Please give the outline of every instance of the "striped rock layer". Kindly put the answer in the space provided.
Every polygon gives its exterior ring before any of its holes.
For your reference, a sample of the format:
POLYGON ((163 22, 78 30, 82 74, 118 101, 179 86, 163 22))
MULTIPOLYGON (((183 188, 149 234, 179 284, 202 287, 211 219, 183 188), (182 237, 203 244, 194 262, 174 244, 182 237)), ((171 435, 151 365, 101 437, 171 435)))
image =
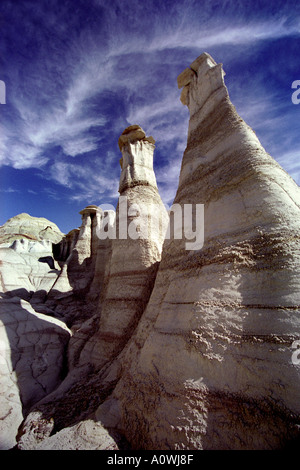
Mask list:
MULTIPOLYGON (((139 323, 152 291, 161 255, 165 232, 169 219, 168 214, 158 192, 153 166, 154 139, 147 136, 139 126, 134 125, 126 129, 120 137, 119 144, 122 153, 119 202, 115 214, 97 212, 91 218, 85 215, 91 207, 87 207, 83 212, 83 222, 78 235, 70 241, 66 240, 67 248, 63 244, 57 249, 64 253, 70 253, 65 263, 66 271, 65 279, 70 280, 70 273, 77 280, 76 287, 88 262, 95 264, 94 276, 85 297, 88 302, 98 297, 98 308, 94 311, 94 304, 90 303, 93 316, 83 324, 74 325, 68 348, 68 374, 57 389, 34 407, 24 421, 17 448, 26 450, 38 448, 41 441, 45 441, 45 446, 52 445, 49 440, 50 433, 57 433, 55 444, 59 449, 60 436, 64 429, 86 417, 94 417, 93 413, 99 405, 111 392, 122 373, 123 366, 122 361, 131 339, 139 323), (109 233, 109 238, 102 237, 104 225, 109 233), (96 227, 97 242, 92 228, 96 227), (36 423, 38 423, 40 431, 36 433, 36 423)), ((80 447, 84 449, 91 436, 86 436, 80 447)), ((76 436, 79 428, 74 429, 76 436)))
MULTIPOLYGON (((19 431, 18 449, 117 448, 110 438, 121 436, 131 449, 278 449, 288 447, 299 438, 299 403, 300 373, 299 356, 293 347, 300 336, 299 308, 300 302, 299 187, 263 149, 255 134, 237 113, 228 96, 222 67, 207 54, 203 54, 178 76, 182 104, 189 106, 190 117, 187 146, 183 157, 178 188, 174 203, 181 207, 185 221, 185 205, 204 205, 204 227, 198 227, 198 219, 193 220, 193 228, 204 229, 204 245, 190 251, 185 239, 172 237, 163 241, 163 230, 151 226, 147 237, 117 237, 107 242, 99 240, 93 244, 94 228, 103 226, 102 214, 84 218, 81 230, 60 246, 65 254, 73 253, 80 262, 65 264, 78 270, 78 282, 87 259, 93 264, 96 256, 94 276, 86 300, 100 293, 97 313, 77 329, 73 328, 68 348, 68 374, 59 387, 34 406, 19 431)), ((120 216, 125 199, 130 211, 124 232, 138 233, 145 221, 144 213, 153 215, 155 206, 162 207, 152 166, 154 140, 135 125, 124 130, 119 140, 121 159, 120 195, 115 224, 110 226, 117 234, 125 228, 120 216)), ((168 221, 166 213, 161 219, 168 221)))
POLYGON ((136 327, 147 304, 152 291, 161 254, 164 237, 164 230, 168 222, 168 215, 158 192, 153 166, 154 138, 148 138, 142 129, 135 125, 125 129, 118 141, 122 152, 121 166, 122 170, 120 180, 120 197, 116 212, 115 239, 111 240, 111 257, 109 261, 109 274, 103 301, 99 306, 99 312, 100 318, 98 330, 91 340, 85 346, 81 354, 81 362, 92 364, 98 369, 117 356, 127 343, 136 327), (151 217, 155 218, 158 211, 161 217, 161 224, 151 224, 151 217), (147 228, 143 237, 143 228, 146 223, 147 228))
POLYGON ((204 244, 201 250, 187 251, 184 239, 166 239, 153 291, 145 312, 124 358, 124 373, 111 396, 98 410, 97 417, 106 427, 114 427, 123 433, 134 448, 157 449, 272 449, 283 448, 299 436, 300 410, 300 365, 292 361, 293 341, 300 338, 300 245, 299 241, 300 201, 299 187, 262 147, 255 134, 237 113, 229 98, 222 67, 207 54, 202 54, 178 79, 178 87, 183 88, 181 101, 188 106, 190 114, 187 146, 183 157, 179 184, 174 204, 204 204, 204 244))

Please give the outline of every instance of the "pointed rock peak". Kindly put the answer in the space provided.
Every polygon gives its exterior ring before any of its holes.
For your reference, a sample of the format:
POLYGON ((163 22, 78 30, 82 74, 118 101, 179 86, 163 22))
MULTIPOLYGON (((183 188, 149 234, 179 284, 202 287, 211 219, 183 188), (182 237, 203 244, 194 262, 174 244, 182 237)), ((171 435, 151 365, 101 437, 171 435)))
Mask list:
POLYGON ((203 53, 196 59, 192 62, 189 67, 188 67, 178 76, 177 81, 178 87, 179 89, 189 84, 194 76, 198 74, 200 67, 206 70, 206 71, 210 68, 215 67, 217 64, 211 56, 207 53, 203 53))
POLYGON ((217 65, 217 64, 214 60, 208 53, 205 52, 202 54, 196 59, 193 62, 190 66, 191 69, 197 73, 198 73, 199 68, 204 65, 205 68, 211 68, 217 65))
POLYGON ((198 94, 198 102, 199 100, 199 95, 204 103, 208 95, 219 88, 224 84, 224 79, 225 73, 222 68, 222 64, 217 64, 213 58, 208 53, 204 52, 195 60, 178 76, 177 80, 178 88, 183 88, 180 99, 183 104, 189 106, 190 104, 190 84, 201 83, 202 90, 198 94))

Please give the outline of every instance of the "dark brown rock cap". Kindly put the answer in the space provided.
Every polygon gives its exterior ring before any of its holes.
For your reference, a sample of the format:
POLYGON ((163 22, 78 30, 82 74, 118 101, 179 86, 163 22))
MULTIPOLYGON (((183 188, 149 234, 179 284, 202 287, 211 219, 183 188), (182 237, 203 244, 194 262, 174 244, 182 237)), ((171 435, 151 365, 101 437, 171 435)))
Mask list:
POLYGON ((147 141, 153 144, 154 146, 155 142, 155 139, 151 136, 147 137, 146 134, 142 128, 138 125, 134 124, 135 125, 131 125, 125 129, 119 138, 118 143, 121 152, 123 147, 127 142, 134 142, 138 140, 142 140, 147 141))

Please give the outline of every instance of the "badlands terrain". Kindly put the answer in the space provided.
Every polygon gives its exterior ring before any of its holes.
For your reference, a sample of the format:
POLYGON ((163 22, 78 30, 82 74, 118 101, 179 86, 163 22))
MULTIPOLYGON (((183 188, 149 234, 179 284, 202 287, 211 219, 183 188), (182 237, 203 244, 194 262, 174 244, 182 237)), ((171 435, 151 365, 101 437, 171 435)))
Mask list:
POLYGON ((205 52, 178 76, 181 103, 189 108, 190 117, 186 150, 183 156, 178 187, 174 202, 181 221, 188 220, 187 206, 202 207, 201 217, 193 213, 193 226, 202 233, 194 244, 184 236, 179 236, 174 212, 167 212, 159 194, 153 169, 155 139, 134 123, 120 135, 120 198, 116 211, 103 211, 94 204, 81 210, 81 226, 64 235, 52 221, 23 214, 10 218, 0 229, 1 288, 0 301, 0 449, 50 450, 118 450, 126 449, 173 450, 230 449, 235 450, 286 449, 300 444, 300 364, 293 359, 293 344, 300 339, 300 190, 296 183, 262 147, 254 132, 237 113, 229 98, 222 66, 205 52), (158 223, 149 224, 158 215, 158 223))

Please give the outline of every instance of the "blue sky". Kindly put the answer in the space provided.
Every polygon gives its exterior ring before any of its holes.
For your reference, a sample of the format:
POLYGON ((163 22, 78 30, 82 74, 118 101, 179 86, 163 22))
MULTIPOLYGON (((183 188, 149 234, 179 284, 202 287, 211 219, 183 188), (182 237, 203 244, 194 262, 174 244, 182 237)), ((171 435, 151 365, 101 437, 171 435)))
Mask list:
POLYGON ((221 62, 226 73, 225 80, 232 101, 239 113, 255 131, 264 147, 300 185, 300 106, 292 103, 292 83, 300 78, 300 1, 215 0, 158 0, 72 0, 0 0, 0 79, 6 84, 6 104, 0 104, 0 225, 13 216, 23 212, 55 222, 64 233, 80 225, 81 218, 78 212, 88 204, 117 204, 120 171, 118 137, 128 125, 137 124, 156 139, 154 165, 160 193, 165 203, 171 206, 177 187, 181 161, 186 142, 189 110, 181 104, 176 77, 203 52, 209 52, 217 62, 221 62))

